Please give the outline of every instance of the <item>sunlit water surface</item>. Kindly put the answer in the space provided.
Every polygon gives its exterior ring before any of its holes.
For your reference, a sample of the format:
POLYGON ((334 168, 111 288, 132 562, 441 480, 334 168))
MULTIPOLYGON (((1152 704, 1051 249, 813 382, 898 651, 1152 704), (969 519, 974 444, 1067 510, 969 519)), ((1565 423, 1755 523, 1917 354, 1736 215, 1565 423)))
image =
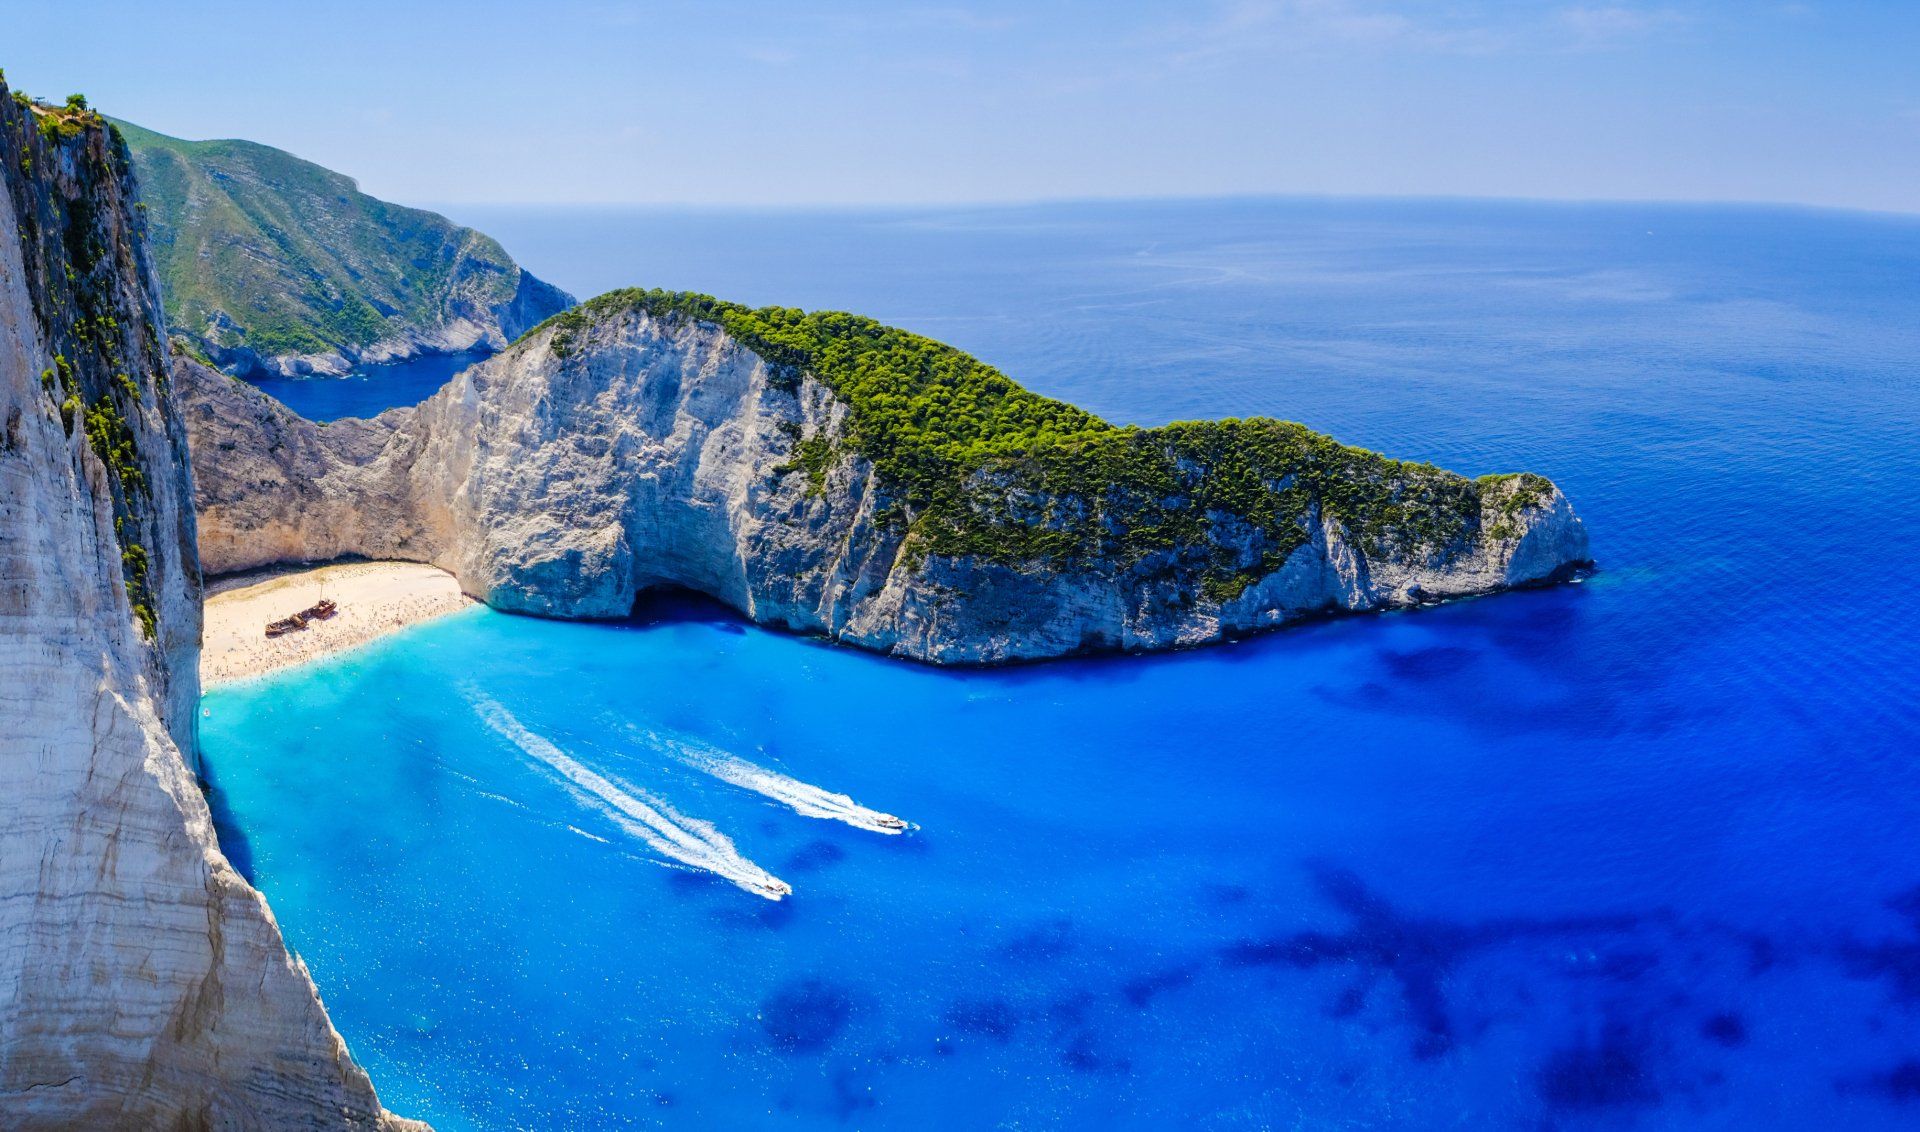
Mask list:
POLYGON ((1123 422, 1267 412, 1472 474, 1526 468, 1557 478, 1585 515, 1603 571, 1585 584, 1400 615, 1324 623, 1216 650, 982 672, 937 671, 753 629, 714 607, 668 596, 623 625, 560 624, 472 611, 298 673, 209 693, 202 733, 230 852, 256 877, 388 1106, 446 1129, 665 1126, 1235 1128, 1912 1127, 1920 1118, 1920 609, 1912 582, 1920 535, 1920 222, 1878 217, 1752 210, 1350 202, 1233 202, 888 214, 472 213, 533 270, 583 295, 623 282, 694 288, 756 303, 853 308, 955 342, 1032 385, 1123 422), (795 781, 917 824, 901 836, 795 810, 795 781), (778 903, 747 890, 767 877, 793 887, 778 903))

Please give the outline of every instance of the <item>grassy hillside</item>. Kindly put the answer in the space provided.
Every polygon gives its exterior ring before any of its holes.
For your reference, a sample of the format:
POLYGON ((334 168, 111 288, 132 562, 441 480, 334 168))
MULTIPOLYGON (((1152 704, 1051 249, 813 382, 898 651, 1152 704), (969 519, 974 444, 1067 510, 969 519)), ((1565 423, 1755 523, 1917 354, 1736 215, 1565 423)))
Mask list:
POLYGON ((1491 538, 1510 537, 1510 518, 1550 499, 1550 482, 1530 474, 1468 478, 1429 465, 1399 461, 1341 443, 1298 424, 1265 418, 1174 423, 1153 429, 1114 426, 1074 406, 1032 393, 987 364, 942 343, 856 315, 780 308, 751 309, 698 294, 638 289, 608 293, 550 319, 550 350, 564 359, 579 351, 598 320, 637 308, 664 319, 687 318, 715 324, 778 368, 776 380, 795 388, 803 371, 824 381, 850 409, 845 435, 798 437, 788 473, 805 473, 817 489, 846 452, 863 454, 897 493, 899 519, 910 522, 929 551, 999 560, 1102 560, 1127 566, 1200 557, 1207 596, 1230 599, 1305 543, 1314 516, 1336 518, 1363 546, 1416 556, 1445 558, 1482 533, 1483 496, 1497 504, 1491 538))
POLYGON ((276 149, 245 141, 183 141, 121 122, 146 206, 170 324, 227 363, 248 352, 261 358, 336 353, 352 360, 377 343, 429 338, 459 318, 498 329, 497 346, 570 302, 566 295, 523 273, 495 240, 433 213, 394 205, 362 194, 352 179, 276 149))

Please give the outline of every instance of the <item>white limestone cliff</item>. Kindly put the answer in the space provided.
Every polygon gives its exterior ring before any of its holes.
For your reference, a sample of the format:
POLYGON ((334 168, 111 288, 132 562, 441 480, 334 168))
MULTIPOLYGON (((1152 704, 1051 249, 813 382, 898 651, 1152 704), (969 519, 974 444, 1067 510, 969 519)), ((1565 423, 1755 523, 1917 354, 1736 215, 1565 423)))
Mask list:
POLYGON ((206 801, 191 767, 201 599, 185 434, 167 382, 156 292, 121 148, 93 115, 47 115, 18 105, 0 82, 0 281, 0 1126, 9 1129, 421 1129, 386 1113, 330 1022, 303 965, 288 952, 265 901, 228 863, 218 848, 206 801))
MULTIPOLYGON (((212 573, 351 555, 428 561, 454 572, 466 590, 500 609, 563 617, 623 617, 643 589, 670 584, 710 594, 761 623, 817 633, 890 654, 938 663, 994 663, 1099 651, 1189 646, 1328 613, 1410 605, 1560 579, 1588 557, 1585 531, 1557 487, 1533 476, 1476 487, 1481 509, 1457 544, 1404 553, 1365 543, 1318 507, 1305 518, 1305 542, 1234 596, 1217 600, 1200 593, 1192 572, 1178 565, 1152 570, 1112 561, 1016 562, 927 552, 890 511, 899 495, 865 458, 839 452, 817 487, 793 468, 799 437, 844 437, 848 406, 811 373, 795 382, 712 322, 629 309, 603 314, 559 351, 551 326, 459 376, 425 404, 367 421, 308 422, 251 388, 182 359, 177 366, 197 466, 203 564, 212 573)), ((1259 534, 1222 517, 1212 525, 1220 553, 1257 561, 1259 534)), ((1016 508, 1051 516, 1054 500, 1015 500, 1016 508)), ((977 472, 973 490, 1020 492, 977 472)))

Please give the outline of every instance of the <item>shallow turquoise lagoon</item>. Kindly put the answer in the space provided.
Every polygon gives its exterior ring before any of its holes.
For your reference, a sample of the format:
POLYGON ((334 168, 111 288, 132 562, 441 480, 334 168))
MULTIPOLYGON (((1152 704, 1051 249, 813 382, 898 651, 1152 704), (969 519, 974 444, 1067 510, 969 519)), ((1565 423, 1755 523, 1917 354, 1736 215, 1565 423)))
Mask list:
POLYGON ((587 294, 610 276, 761 301, 859 308, 974 350, 1037 387, 1125 421, 1266 411, 1471 474, 1528 467, 1556 477, 1588 519, 1602 571, 1587 583, 1392 616, 1322 623, 1218 649, 979 672, 938 671, 756 629, 697 599, 661 594, 624 624, 574 625, 472 611, 307 670, 208 694, 201 735, 228 851, 258 881, 389 1106, 447 1129, 677 1127, 1497 1128, 1910 1127, 1920 1119, 1920 616, 1909 581, 1920 540, 1920 222, 1865 216, 1752 210, 1343 202, 1229 202, 874 215, 504 214, 474 217, 538 273, 587 294), (873 830, 870 809, 915 823, 904 835, 873 830))

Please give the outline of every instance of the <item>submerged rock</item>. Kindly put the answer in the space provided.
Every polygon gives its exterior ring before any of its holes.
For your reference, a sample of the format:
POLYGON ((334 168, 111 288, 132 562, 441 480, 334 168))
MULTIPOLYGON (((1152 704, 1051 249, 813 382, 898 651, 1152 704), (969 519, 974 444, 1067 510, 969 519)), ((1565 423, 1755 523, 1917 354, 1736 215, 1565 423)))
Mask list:
POLYGON ((678 586, 709 594, 764 624, 817 633, 878 651, 937 663, 986 663, 1201 644, 1329 613, 1397 608, 1558 580, 1587 562, 1587 537, 1569 502, 1549 480, 1529 474, 1472 479, 1342 446, 1296 424, 1260 419, 1122 429, 1027 391, 960 352, 855 316, 747 310, 694 295, 632 292, 604 296, 539 328, 508 351, 460 374, 425 404, 364 421, 309 423, 252 389, 182 358, 178 367, 196 461, 203 561, 211 573, 350 555, 432 561, 497 609, 571 618, 624 617, 649 587, 678 586))

